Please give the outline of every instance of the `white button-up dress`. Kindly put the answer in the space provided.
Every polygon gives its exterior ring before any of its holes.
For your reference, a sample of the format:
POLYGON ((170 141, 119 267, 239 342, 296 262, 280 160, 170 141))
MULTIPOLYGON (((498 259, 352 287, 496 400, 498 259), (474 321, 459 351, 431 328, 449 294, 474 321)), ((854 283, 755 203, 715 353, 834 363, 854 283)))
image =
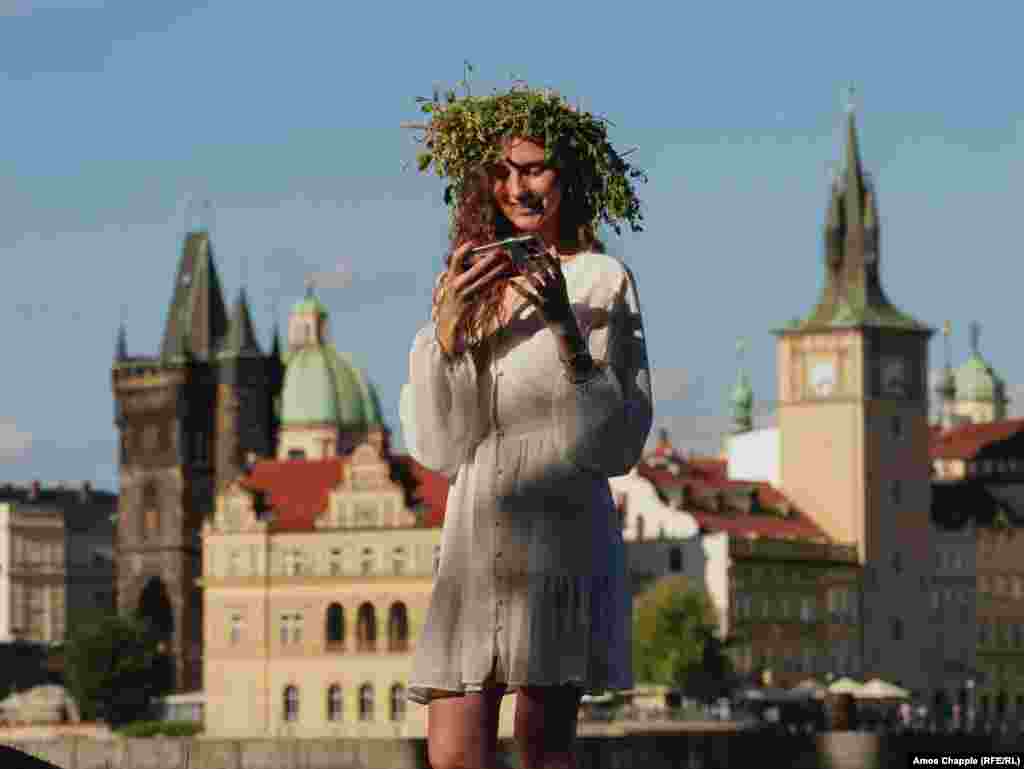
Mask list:
POLYGON ((415 336, 410 356, 410 382, 402 389, 401 420, 407 447, 417 462, 450 478, 440 558, 424 627, 417 638, 408 688, 408 699, 425 704, 434 698, 478 690, 491 675, 513 692, 518 686, 574 684, 591 693, 632 688, 631 641, 632 606, 620 525, 607 479, 628 472, 639 460, 652 424, 652 393, 638 297, 633 275, 613 256, 587 252, 561 264, 577 321, 599 368, 587 382, 575 385, 565 377, 554 338, 532 306, 524 303, 506 326, 490 340, 488 353, 476 362, 470 353, 446 363, 430 323, 415 336))

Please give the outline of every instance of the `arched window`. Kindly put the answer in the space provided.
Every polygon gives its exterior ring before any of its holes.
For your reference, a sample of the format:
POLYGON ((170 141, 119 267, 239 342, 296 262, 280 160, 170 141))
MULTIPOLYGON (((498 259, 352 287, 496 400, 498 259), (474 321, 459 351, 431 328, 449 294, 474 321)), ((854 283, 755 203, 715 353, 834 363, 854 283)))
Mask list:
POLYGON ((326 617, 326 642, 329 649, 339 650, 344 641, 345 630, 344 623, 344 614, 342 606, 338 603, 333 603, 328 606, 326 617))
POLYGON ((669 570, 672 572, 677 573, 682 571, 683 563, 683 557, 681 548, 677 547, 673 547, 670 551, 669 556, 669 570))
POLYGON ((636 519, 636 541, 642 541, 644 537, 644 519, 642 515, 638 515, 636 519))
POLYGON ((372 684, 366 683, 360 687, 359 694, 359 717, 361 721, 369 721, 373 719, 374 703, 374 693, 372 684))
POLYGON ((331 722, 341 721, 343 714, 343 706, 342 691, 340 685, 336 684, 332 684, 328 689, 327 700, 327 720, 331 722))
POLYGON ((404 688, 401 684, 397 683, 391 687, 390 698, 390 716, 391 720, 396 722, 404 720, 405 716, 406 697, 404 688))
POLYGON ((390 607, 388 623, 388 632, 389 652, 404 652, 408 650, 408 619, 406 605, 402 602, 396 602, 390 607))
POLYGON ((358 612, 357 627, 357 651, 364 652, 370 652, 376 649, 377 626, 374 608, 371 603, 363 603, 360 607, 358 612))
POLYGON ((290 685, 284 688, 284 712, 283 714, 285 722, 293 722, 298 719, 299 703, 299 693, 297 687, 290 685))
POLYGON ((142 494, 142 505, 145 525, 144 532, 144 536, 154 536, 158 534, 160 530, 160 521, 159 498, 158 490, 155 482, 151 480, 147 480, 143 485, 142 494))

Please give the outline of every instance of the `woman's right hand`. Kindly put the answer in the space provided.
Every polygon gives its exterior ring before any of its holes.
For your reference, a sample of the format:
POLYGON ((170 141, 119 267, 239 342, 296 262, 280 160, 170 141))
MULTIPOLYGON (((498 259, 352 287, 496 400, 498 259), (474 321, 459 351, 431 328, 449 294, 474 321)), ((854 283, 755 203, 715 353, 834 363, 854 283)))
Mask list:
POLYGON ((442 283, 439 300, 435 307, 435 321, 438 341, 445 353, 450 356, 460 355, 466 349, 461 329, 463 317, 472 308, 474 294, 508 270, 508 256, 501 250, 488 252, 467 269, 463 264, 468 251, 477 244, 468 242, 458 247, 451 256, 448 269, 442 283))

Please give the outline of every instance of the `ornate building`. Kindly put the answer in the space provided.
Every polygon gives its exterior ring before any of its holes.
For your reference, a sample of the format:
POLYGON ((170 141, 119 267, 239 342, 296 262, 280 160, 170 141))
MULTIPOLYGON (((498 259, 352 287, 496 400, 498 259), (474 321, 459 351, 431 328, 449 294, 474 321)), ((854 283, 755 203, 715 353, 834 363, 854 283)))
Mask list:
POLYGON ((112 384, 120 442, 120 491, 117 533, 117 592, 119 609, 142 612, 161 631, 164 647, 174 663, 176 690, 198 689, 201 681, 202 601, 197 581, 201 572, 200 526, 213 511, 216 493, 230 484, 244 469, 249 455, 268 456, 275 434, 273 402, 281 384, 281 365, 276 340, 271 355, 263 355, 255 338, 244 290, 240 294, 229 320, 208 232, 201 230, 186 234, 158 356, 129 356, 122 326, 112 372, 112 384))
MULTIPOLYGON (((439 551, 447 482, 405 457, 391 456, 376 394, 364 374, 326 341, 327 311, 310 292, 291 312, 276 459, 256 461, 218 496, 215 512, 203 526, 204 666, 205 733, 218 736, 424 736, 426 708, 407 709, 405 690, 412 646, 424 620, 439 551)), ((511 710, 506 707, 505 732, 511 732, 511 710)))

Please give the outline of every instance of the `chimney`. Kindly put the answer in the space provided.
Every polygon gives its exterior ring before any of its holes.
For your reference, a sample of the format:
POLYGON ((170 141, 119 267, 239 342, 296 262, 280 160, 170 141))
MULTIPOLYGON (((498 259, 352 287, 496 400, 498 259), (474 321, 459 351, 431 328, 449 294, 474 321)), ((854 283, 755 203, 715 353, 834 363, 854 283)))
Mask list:
POLYGON ((40 494, 41 488, 41 484, 39 480, 34 480, 31 484, 28 497, 29 501, 34 501, 38 499, 40 494))
POLYGON ((80 503, 86 504, 90 502, 92 489, 90 481, 86 480, 81 483, 79 497, 80 503))

